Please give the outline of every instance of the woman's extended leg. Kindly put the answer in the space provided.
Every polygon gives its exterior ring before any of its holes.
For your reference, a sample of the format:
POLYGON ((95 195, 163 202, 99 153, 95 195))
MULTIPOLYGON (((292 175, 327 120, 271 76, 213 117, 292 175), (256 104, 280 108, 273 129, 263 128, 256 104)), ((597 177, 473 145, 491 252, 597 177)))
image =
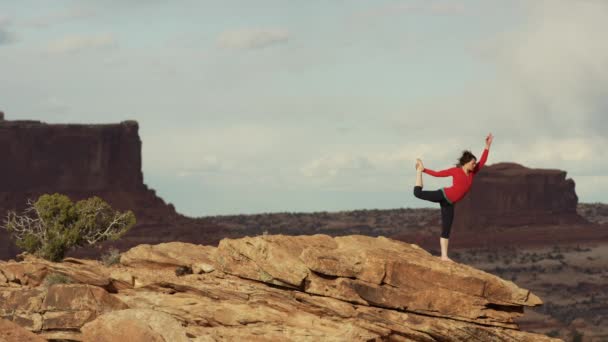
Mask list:
POLYGON ((437 203, 442 203, 440 202, 445 201, 443 193, 439 188, 439 190, 429 191, 423 191, 421 186, 415 186, 414 189, 414 196, 420 199, 421 199, 437 203))

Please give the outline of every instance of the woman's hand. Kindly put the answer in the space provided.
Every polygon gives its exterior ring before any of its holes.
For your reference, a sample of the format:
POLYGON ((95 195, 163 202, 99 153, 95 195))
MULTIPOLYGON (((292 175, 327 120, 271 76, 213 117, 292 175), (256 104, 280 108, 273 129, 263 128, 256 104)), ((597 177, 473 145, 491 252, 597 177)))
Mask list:
POLYGON ((493 139, 493 135, 491 133, 486 137, 485 142, 486 140, 486 149, 489 149, 492 143, 493 139))

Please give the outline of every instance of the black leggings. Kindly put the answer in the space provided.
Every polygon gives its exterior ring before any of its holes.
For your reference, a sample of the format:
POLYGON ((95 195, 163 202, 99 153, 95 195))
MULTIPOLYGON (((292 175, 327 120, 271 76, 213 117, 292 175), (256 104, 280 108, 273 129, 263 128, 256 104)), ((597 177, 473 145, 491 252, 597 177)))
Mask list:
POLYGON ((423 191, 421 186, 414 186, 414 196, 421 199, 437 203, 439 203, 441 207, 442 226, 442 230, 441 237, 444 238, 449 239, 452 224, 454 215, 454 205, 447 201, 441 189, 433 191, 423 191))

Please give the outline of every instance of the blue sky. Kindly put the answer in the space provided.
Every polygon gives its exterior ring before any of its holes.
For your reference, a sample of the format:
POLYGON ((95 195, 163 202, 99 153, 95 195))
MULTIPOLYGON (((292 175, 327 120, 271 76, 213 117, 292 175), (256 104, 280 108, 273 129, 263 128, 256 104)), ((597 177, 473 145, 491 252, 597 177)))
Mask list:
MULTIPOLYGON (((608 2, 591 0, 475 1, 198 1, 29 1, 16 2, 0 1, 0 106, 9 120, 31 119, 54 123, 109 123, 132 119, 139 121, 145 182, 179 211, 192 216, 285 211, 321 211, 428 206, 411 195, 414 176, 413 159, 421 157, 428 168, 448 168, 464 148, 480 155, 487 132, 496 135, 489 162, 513 161, 529 167, 563 169, 575 180, 581 202, 605 201, 608 188, 608 154, 605 150, 608 125, 608 49, 603 32, 608 32, 608 2)), ((426 188, 445 186, 449 180, 427 178, 426 188)))

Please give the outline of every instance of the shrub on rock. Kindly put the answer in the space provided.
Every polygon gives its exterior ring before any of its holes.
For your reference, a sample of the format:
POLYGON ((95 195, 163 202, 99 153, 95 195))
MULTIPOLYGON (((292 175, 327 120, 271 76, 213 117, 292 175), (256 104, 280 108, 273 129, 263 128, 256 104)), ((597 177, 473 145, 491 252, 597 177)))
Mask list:
POLYGON ((60 261, 69 249, 79 246, 92 245, 107 240, 116 240, 126 233, 137 221, 132 211, 120 212, 113 210, 109 204, 96 196, 73 203, 67 196, 56 193, 51 195, 47 194, 40 196, 36 202, 28 201, 28 205, 23 214, 19 215, 13 211, 9 211, 5 220, 3 228, 7 229, 15 241, 17 246, 28 252, 51 261, 60 261))

